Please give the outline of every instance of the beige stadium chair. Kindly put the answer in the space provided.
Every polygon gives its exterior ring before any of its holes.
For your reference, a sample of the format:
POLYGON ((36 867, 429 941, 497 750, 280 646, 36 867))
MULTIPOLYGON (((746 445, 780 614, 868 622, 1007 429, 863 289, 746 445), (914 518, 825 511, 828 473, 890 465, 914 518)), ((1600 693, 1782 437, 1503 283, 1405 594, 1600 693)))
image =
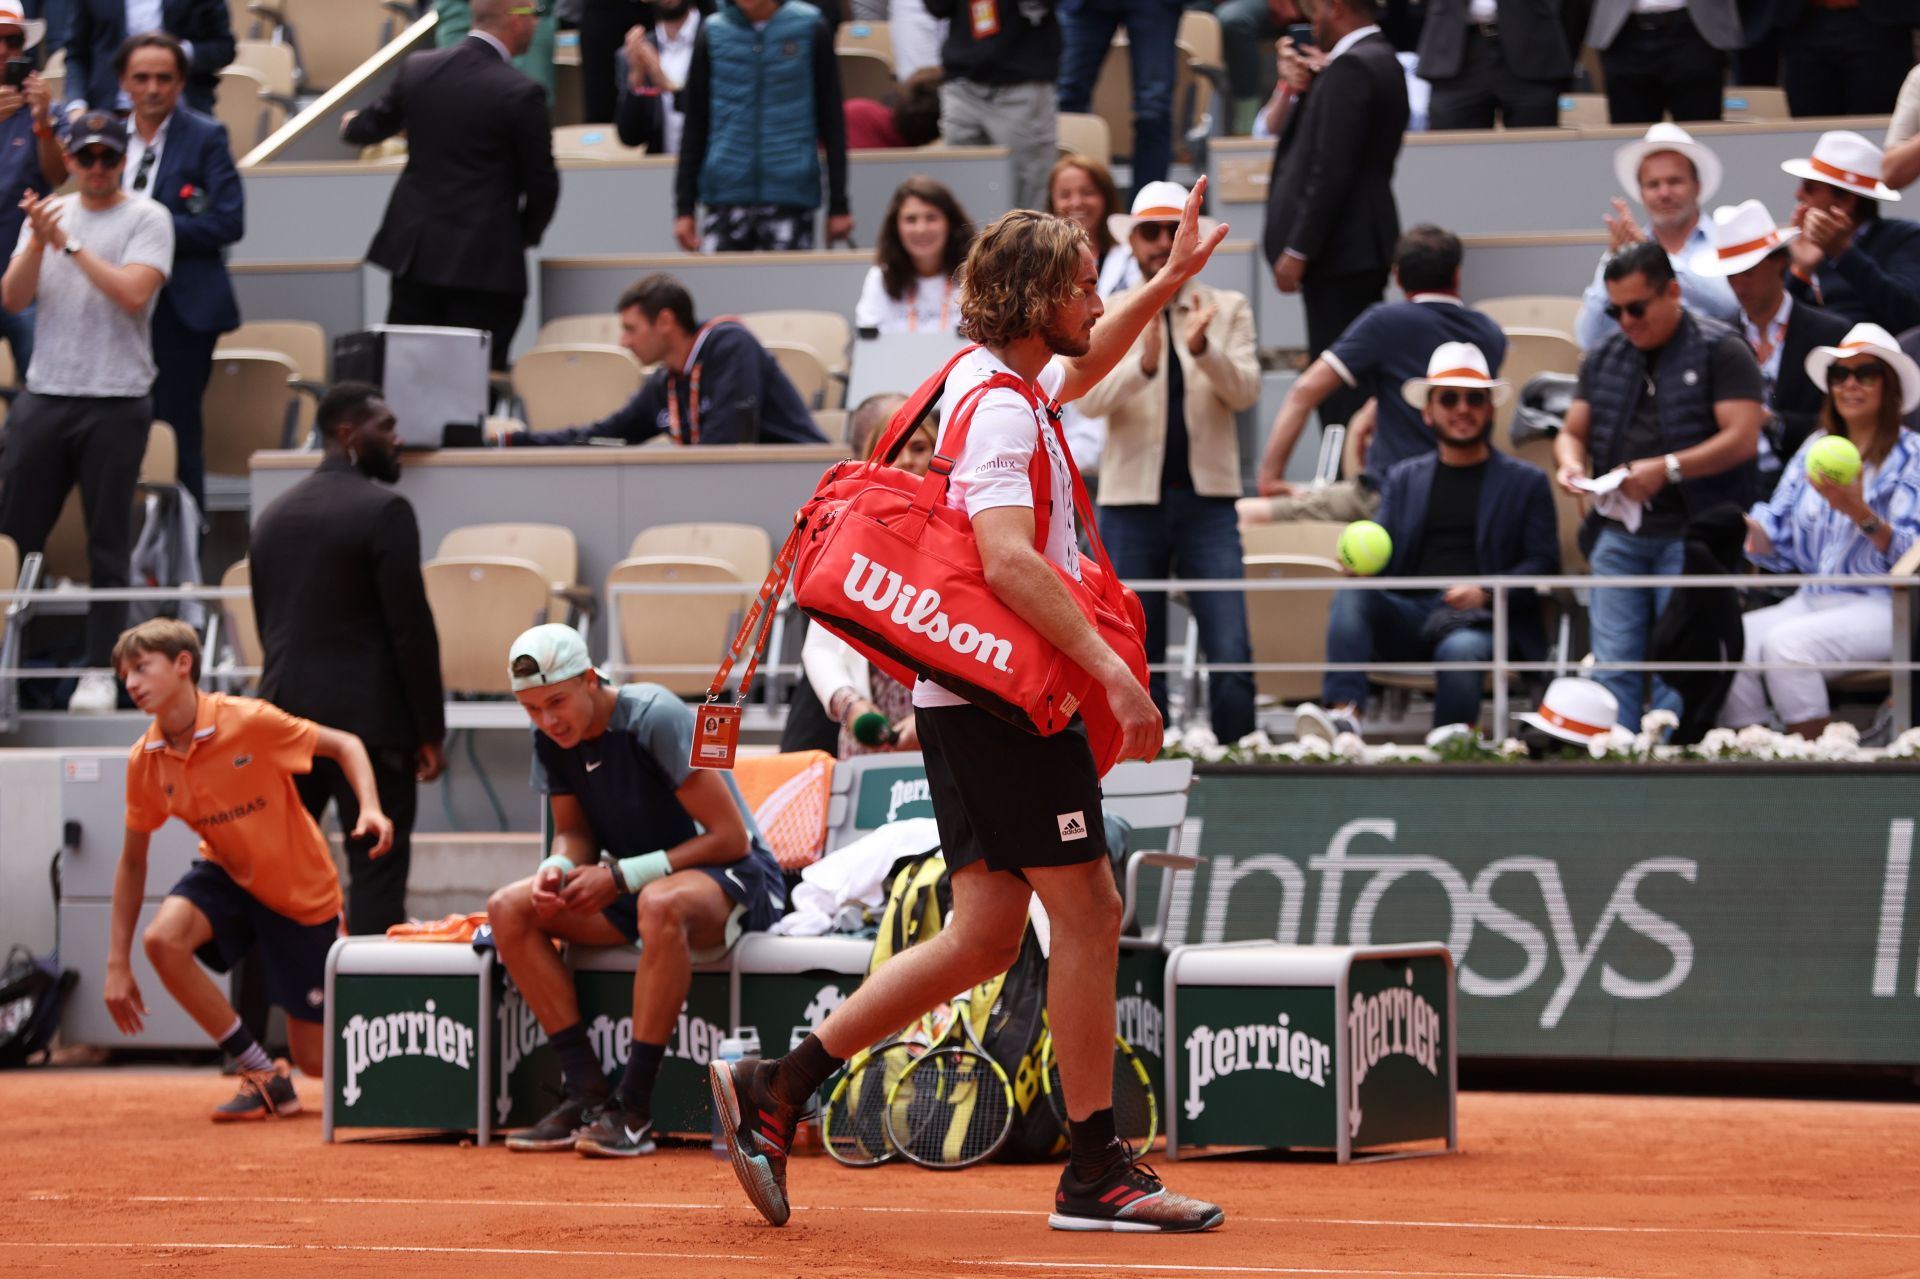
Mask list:
MULTIPOLYGON (((1246 600, 1254 663, 1279 662, 1325 662, 1328 621, 1335 590, 1318 591, 1247 591, 1246 600)), ((1245 577, 1252 581, 1286 578, 1339 579, 1343 574, 1337 561, 1325 557, 1289 554, 1247 554, 1244 558, 1245 577)), ((1318 672, 1257 672, 1255 678, 1257 696, 1286 704, 1319 699, 1322 679, 1318 672)))
POLYGON ((403 31, 411 19, 407 7, 387 0, 255 0, 248 11, 272 24, 276 35, 292 45, 298 65, 300 89, 307 92, 322 92, 340 83, 403 31))
POLYGON ((248 476, 250 456, 257 451, 289 448, 299 415, 293 386, 298 372, 292 360, 277 351, 232 348, 216 353, 203 405, 204 432, 203 459, 207 475, 248 476))
POLYGON ((1500 452, 1513 453, 1511 430, 1521 391, 1533 377, 1546 372, 1577 374, 1580 366, 1580 351, 1569 336, 1559 332, 1528 328, 1506 328, 1508 351, 1499 375, 1511 384, 1513 392, 1504 403, 1496 407, 1492 443, 1500 452))
POLYGON ((683 523, 656 526, 640 531, 629 548, 629 557, 672 557, 716 560, 729 565, 737 577, 758 586, 771 566, 773 550, 767 531, 759 526, 733 523, 683 523))
POLYGON ((229 66, 251 72, 260 78, 265 92, 286 109, 290 110, 294 105, 298 74, 294 51, 290 44, 258 39, 241 39, 236 42, 235 58, 229 66))
POLYGON ((40 74, 50 93, 50 101, 58 103, 64 99, 66 56, 64 48, 55 51, 49 56, 45 67, 40 74))
POLYGON ((1096 80, 1090 103, 1092 113, 1104 120, 1108 127, 1110 155, 1131 157, 1132 151, 1131 73, 1127 37, 1123 34, 1116 35, 1096 80))
MULTIPOLYGON (((1225 72, 1224 51, 1224 32, 1216 14, 1205 10, 1187 9, 1181 13, 1176 35, 1176 43, 1188 50, 1190 59, 1196 70, 1212 80, 1217 72, 1222 78, 1225 72)), ((1218 89, 1222 82, 1215 82, 1218 89)))
POLYGON ((1257 556, 1285 556, 1314 558, 1337 562, 1337 544, 1345 523, 1328 521, 1290 521, 1245 527, 1240 530, 1243 546, 1243 556, 1250 560, 1257 556))
POLYGON ((1508 295, 1484 299, 1471 304, 1472 308, 1491 318, 1504 329, 1513 330, 1523 329, 1555 332, 1573 341, 1583 299, 1578 295, 1508 295))
POLYGON ((231 30, 238 41, 244 42, 258 34, 258 29, 265 25, 261 18, 251 11, 251 0, 227 0, 231 30))
POLYGON ((1086 113, 1059 113, 1056 118, 1057 145, 1061 155, 1080 154, 1100 161, 1104 165, 1111 166, 1112 146, 1111 133, 1105 120, 1097 115, 1086 113))
POLYGON ((292 361, 297 375, 291 386, 297 394, 297 415, 291 445, 304 448, 312 434, 317 404, 329 386, 329 343, 325 330, 317 323, 302 320, 248 321, 216 341, 216 354, 229 350, 261 350, 278 352, 292 361))
POLYGON ((1779 87, 1761 86, 1729 86, 1724 90, 1722 119, 1726 122, 1776 122, 1788 120, 1791 116, 1785 91, 1779 87))
MULTIPOLYGON (((84 520, 77 484, 69 493, 58 518, 43 547, 43 582, 61 577, 84 584, 90 579, 84 520)), ((145 489, 177 484, 177 442, 171 426, 163 422, 155 422, 150 429, 138 479, 134 502, 136 534, 144 519, 145 489)))
POLYGON ((594 123, 558 126, 552 130, 552 150, 556 159, 578 159, 616 161, 645 155, 643 148, 628 147, 620 141, 617 130, 612 123, 594 123))
POLYGON ((1609 120, 1606 95, 1597 93, 1576 93, 1572 94, 1561 94, 1559 100, 1559 126, 1567 128, 1594 128, 1608 126, 1609 120))
POLYGON ((421 569, 440 644, 443 685, 449 694, 506 694, 512 692, 505 658, 512 641, 527 628, 547 620, 551 585, 539 565, 518 557, 462 556, 428 560, 421 569))
POLYGON ((1584 574, 1587 570, 1586 559, 1579 546, 1579 535, 1585 512, 1584 500, 1567 492, 1553 480, 1558 468, 1553 453, 1553 441, 1549 438, 1534 438, 1511 450, 1513 456, 1534 466, 1547 475, 1554 500, 1562 573, 1572 575, 1584 574))
POLYGON ((832 382, 824 362, 811 346, 793 342, 772 341, 762 343, 792 383, 809 409, 840 407, 829 403, 827 396, 832 382))
POLYGON ((830 443, 843 443, 847 441, 851 411, 843 409, 832 409, 814 410, 811 415, 816 426, 830 443))
POLYGON ((595 593, 579 584, 579 545, 574 531, 564 525, 524 523, 498 523, 463 526, 449 531, 440 542, 433 558, 489 557, 525 560, 538 566, 549 582, 555 607, 550 607, 551 617, 565 618, 570 605, 592 614, 598 608, 595 593))
POLYGON ((582 344, 590 345, 617 346, 621 335, 620 318, 616 312, 558 317, 542 323, 536 338, 535 347, 582 344))
POLYGON ((704 694, 746 608, 751 604, 760 578, 746 579, 726 560, 701 556, 638 555, 617 563, 607 577, 608 599, 616 617, 623 663, 630 668, 626 678, 660 683, 682 697, 694 697, 704 694), (741 590, 703 594, 614 594, 612 587, 621 584, 697 584, 738 585, 741 590), (683 671, 662 669, 675 666, 690 667, 683 671))
POLYGON ((237 158, 245 156, 277 127, 275 109, 265 98, 265 83, 257 73, 238 66, 229 66, 219 73, 215 115, 227 130, 231 152, 237 158))
POLYGON ((596 422, 618 409, 635 396, 643 383, 643 369, 630 353, 621 347, 583 344, 568 344, 530 349, 513 364, 511 378, 513 393, 530 428, 538 432, 596 422))
POLYGON ((0 590, 11 591, 18 586, 21 558, 17 543, 10 536, 0 535, 0 590))
POLYGON ((751 311, 738 316, 740 323, 762 343, 777 342, 793 343, 811 348, 831 375, 844 378, 849 369, 849 356, 854 334, 848 319, 840 312, 812 310, 751 311))
MULTIPOLYGON (((234 664, 245 667, 259 667, 263 664, 264 652, 252 603, 250 597, 246 599, 227 599, 220 602, 226 629, 227 641, 234 664)), ((251 589, 250 561, 244 558, 227 568, 219 584, 224 588, 251 589)), ((250 685, 257 683, 257 679, 250 678, 244 682, 250 685)))
POLYGON ((893 47, 890 32, 890 24, 885 21, 852 21, 840 23, 836 33, 835 44, 836 52, 854 50, 871 52, 883 57, 891 68, 893 64, 893 47))
POLYGON ((897 84, 890 58, 868 49, 843 49, 836 53, 842 89, 843 99, 865 99, 883 101, 894 92, 897 84))

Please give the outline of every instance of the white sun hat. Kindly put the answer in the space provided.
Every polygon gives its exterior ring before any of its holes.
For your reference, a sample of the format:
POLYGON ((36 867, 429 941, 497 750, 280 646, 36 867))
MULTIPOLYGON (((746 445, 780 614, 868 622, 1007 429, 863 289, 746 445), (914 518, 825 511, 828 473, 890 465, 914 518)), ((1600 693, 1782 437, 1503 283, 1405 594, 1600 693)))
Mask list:
POLYGON ((1648 156, 1662 152, 1677 152, 1692 161, 1700 183, 1699 200, 1704 203, 1718 191, 1723 175, 1722 162, 1710 148, 1694 140, 1685 130, 1674 124, 1664 121, 1651 125, 1643 139, 1620 147, 1615 153, 1614 162, 1616 178, 1633 200, 1640 201, 1639 168, 1648 156))
POLYGON ((1429 390, 1436 387, 1454 387, 1489 391, 1495 404, 1505 403, 1511 393, 1510 383, 1490 376, 1485 354, 1471 342, 1447 342, 1437 347, 1429 358, 1427 376, 1409 379, 1403 384, 1402 393, 1406 402, 1417 408, 1425 408, 1429 390))
POLYGON ((1820 135, 1815 144, 1810 157, 1791 159, 1781 163, 1781 169, 1792 176, 1829 185, 1879 201, 1898 201, 1902 196, 1882 181, 1883 170, 1881 149, 1862 135, 1848 131, 1831 131, 1820 135))
POLYGON ((22 31, 24 38, 24 48, 29 49, 36 47, 44 37, 46 26, 45 21, 26 18, 21 0, 0 0, 0 26, 15 26, 22 31))
MULTIPOLYGON (((1173 181, 1153 181, 1144 184, 1134 198, 1130 214, 1110 214, 1107 220, 1109 231, 1117 242, 1125 244, 1137 222, 1166 221, 1179 223, 1189 196, 1187 188, 1173 181)), ((1202 216, 1198 220, 1199 233, 1205 237, 1217 223, 1214 219, 1202 216)))
POLYGON ((1561 740, 1581 746, 1605 736, 1617 722, 1618 708, 1614 695, 1598 682, 1581 677, 1560 677, 1552 680, 1536 712, 1522 712, 1517 718, 1535 728, 1561 740))
POLYGON ((1895 338, 1883 327, 1870 323, 1860 323, 1851 328, 1838 346, 1819 346, 1808 353, 1804 367, 1809 378, 1816 386, 1827 389, 1827 371, 1835 361, 1861 355, 1872 355, 1891 367, 1899 381, 1903 415, 1920 406, 1920 365, 1904 352, 1895 338))
POLYGON ((1725 277, 1741 273, 1753 267, 1800 235, 1800 228, 1778 226, 1772 215, 1760 201, 1751 199, 1736 206, 1722 206, 1714 210, 1706 228, 1711 247, 1698 250, 1689 257, 1688 265, 1696 274, 1725 277))

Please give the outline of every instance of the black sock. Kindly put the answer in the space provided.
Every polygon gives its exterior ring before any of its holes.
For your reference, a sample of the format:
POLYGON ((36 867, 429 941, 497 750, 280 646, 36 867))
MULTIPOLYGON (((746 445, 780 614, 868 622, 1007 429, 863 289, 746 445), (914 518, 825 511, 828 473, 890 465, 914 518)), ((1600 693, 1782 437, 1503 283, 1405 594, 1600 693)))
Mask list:
POLYGON ((1086 1119, 1070 1123, 1071 1166, 1075 1178, 1083 1183, 1097 1182, 1110 1171, 1119 1153, 1114 1110, 1109 1106, 1090 1115, 1086 1119))
POLYGON ((620 1099, 630 1108, 645 1112, 650 1116, 651 1097, 665 1050, 665 1044, 653 1044, 634 1041, 619 1086, 620 1099))
POLYGON ((604 1097, 608 1090, 607 1081, 591 1046, 583 1024, 578 1022, 547 1035, 559 1058, 567 1090, 571 1095, 594 1099, 604 1097))
POLYGON ((801 1107, 843 1063, 844 1059, 835 1058, 826 1049, 816 1034, 810 1033, 797 1048, 775 1062, 768 1086, 775 1099, 785 1105, 801 1107))

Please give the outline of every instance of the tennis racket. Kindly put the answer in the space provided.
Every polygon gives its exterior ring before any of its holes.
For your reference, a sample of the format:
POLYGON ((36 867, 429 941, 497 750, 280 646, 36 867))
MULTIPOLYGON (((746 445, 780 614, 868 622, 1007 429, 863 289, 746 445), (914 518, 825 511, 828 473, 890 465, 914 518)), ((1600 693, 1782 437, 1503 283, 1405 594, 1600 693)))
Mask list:
MULTIPOLYGON (((1112 1096, 1117 1134, 1143 1152, 1150 1148, 1158 1132, 1157 1099, 1145 1066, 1123 1037, 1116 1034, 1112 1096)), ((1069 1118, 1050 1029, 1042 1046, 1042 1088, 1063 1132, 1068 1130, 1069 1118)))
POLYGON ((1013 1088, 1004 1070, 986 1051, 977 1032, 970 991, 952 1000, 952 1023, 930 1049, 907 1065, 889 1088, 882 1120, 891 1145, 910 1162, 932 1169, 959 1169, 982 1162, 996 1154, 1010 1135, 1014 1112, 1013 1088))
POLYGON ((883 1116, 889 1091, 911 1062, 946 1035, 951 1012, 945 1005, 922 1016, 899 1035, 854 1055, 828 1085, 827 1100, 820 1117, 822 1142, 829 1155, 849 1167, 869 1167, 888 1161, 896 1152, 888 1137, 883 1116))

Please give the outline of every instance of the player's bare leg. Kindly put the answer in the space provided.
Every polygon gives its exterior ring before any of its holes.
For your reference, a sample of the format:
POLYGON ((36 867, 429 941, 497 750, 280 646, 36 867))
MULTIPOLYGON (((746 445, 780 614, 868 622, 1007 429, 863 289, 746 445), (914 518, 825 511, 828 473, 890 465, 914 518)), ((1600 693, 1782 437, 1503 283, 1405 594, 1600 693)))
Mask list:
POLYGON ((709 874, 696 870, 677 872, 643 886, 635 910, 641 948, 633 989, 632 1039, 627 1064, 610 1100, 577 1135, 575 1149, 584 1155, 606 1157, 630 1157, 653 1152, 651 1102, 658 1071, 691 987, 693 953, 722 945, 735 903, 709 874))

